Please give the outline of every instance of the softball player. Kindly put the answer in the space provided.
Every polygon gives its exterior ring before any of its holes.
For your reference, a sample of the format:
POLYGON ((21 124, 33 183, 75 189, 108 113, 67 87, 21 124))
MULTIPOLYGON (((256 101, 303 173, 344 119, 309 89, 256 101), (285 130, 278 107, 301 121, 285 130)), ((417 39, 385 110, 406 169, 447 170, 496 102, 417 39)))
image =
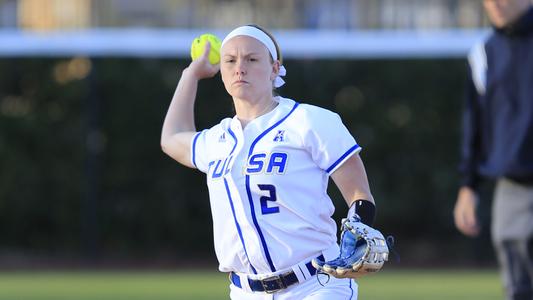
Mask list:
POLYGON ((325 109, 273 95, 273 89, 284 84, 282 77, 286 73, 278 46, 271 35, 257 26, 248 25, 234 29, 222 42, 220 65, 211 65, 208 60, 209 44, 201 58, 192 62, 184 71, 175 92, 163 125, 161 144, 164 152, 185 166, 198 169, 206 174, 213 220, 215 249, 220 271, 229 273, 231 299, 315 299, 357 299, 357 283, 352 279, 331 277, 328 283, 322 285, 317 279, 317 271, 310 262, 314 259, 327 262, 339 257, 339 247, 336 242, 336 225, 332 217, 334 207, 326 191, 330 175, 353 212, 357 212, 366 223, 371 223, 374 216, 374 206, 363 164, 358 154, 361 148, 350 134, 338 115, 325 109), (220 70, 226 91, 232 96, 236 114, 233 118, 225 118, 217 126, 197 132, 194 123, 193 110, 199 79, 212 77, 220 70))

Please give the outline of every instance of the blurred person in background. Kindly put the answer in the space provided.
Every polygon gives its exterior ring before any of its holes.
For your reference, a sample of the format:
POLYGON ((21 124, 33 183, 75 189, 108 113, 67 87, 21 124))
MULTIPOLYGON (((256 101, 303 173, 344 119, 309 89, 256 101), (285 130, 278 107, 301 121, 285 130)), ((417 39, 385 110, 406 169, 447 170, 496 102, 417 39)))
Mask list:
POLYGON ((476 214, 479 198, 478 189, 481 178, 495 179, 495 188, 492 209, 491 233, 508 299, 533 300, 533 85, 533 10, 530 0, 483 0, 484 8, 494 29, 483 43, 473 47, 468 59, 470 66, 466 100, 463 116, 463 133, 460 171, 463 176, 454 211, 455 224, 459 231, 468 236, 475 237, 481 232, 480 223, 476 214))

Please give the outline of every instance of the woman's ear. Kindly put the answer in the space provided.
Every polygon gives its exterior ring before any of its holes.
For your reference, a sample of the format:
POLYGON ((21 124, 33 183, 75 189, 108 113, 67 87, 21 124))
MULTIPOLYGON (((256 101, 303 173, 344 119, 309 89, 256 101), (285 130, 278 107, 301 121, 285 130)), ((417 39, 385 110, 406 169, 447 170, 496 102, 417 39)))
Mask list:
POLYGON ((270 78, 271 82, 272 81, 278 76, 280 68, 280 64, 279 60, 276 60, 272 65, 272 72, 270 78))

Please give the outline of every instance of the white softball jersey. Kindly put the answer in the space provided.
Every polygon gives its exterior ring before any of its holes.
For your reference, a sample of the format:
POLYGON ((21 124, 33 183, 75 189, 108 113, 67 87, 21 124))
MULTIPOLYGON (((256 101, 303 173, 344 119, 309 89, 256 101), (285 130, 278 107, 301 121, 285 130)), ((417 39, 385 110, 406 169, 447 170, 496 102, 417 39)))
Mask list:
POLYGON ((214 229, 214 244, 220 271, 225 272, 231 271, 248 274, 270 274, 289 268, 306 259, 315 257, 323 251, 336 245, 337 226, 331 217, 334 211, 333 203, 327 193, 328 178, 345 160, 362 150, 342 122, 338 115, 328 110, 281 97, 275 97, 279 104, 274 110, 253 120, 243 129, 237 117, 223 119, 218 125, 197 133, 192 140, 191 159, 194 166, 206 174, 214 229))

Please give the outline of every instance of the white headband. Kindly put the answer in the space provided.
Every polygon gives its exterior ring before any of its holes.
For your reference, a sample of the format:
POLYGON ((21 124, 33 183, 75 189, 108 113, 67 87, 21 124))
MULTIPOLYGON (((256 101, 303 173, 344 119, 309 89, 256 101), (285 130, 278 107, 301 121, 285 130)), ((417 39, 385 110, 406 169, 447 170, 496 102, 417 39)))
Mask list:
MULTIPOLYGON (((240 36, 242 35, 252 37, 261 42, 267 48, 271 55, 274 60, 278 60, 277 53, 275 45, 273 41, 266 33, 259 29, 255 27, 251 26, 242 26, 235 29, 228 34, 224 39, 221 44, 221 49, 227 41, 236 36, 240 36)), ((286 75, 286 69, 281 64, 278 76, 274 79, 274 87, 278 88, 286 82, 280 77, 286 75)))

